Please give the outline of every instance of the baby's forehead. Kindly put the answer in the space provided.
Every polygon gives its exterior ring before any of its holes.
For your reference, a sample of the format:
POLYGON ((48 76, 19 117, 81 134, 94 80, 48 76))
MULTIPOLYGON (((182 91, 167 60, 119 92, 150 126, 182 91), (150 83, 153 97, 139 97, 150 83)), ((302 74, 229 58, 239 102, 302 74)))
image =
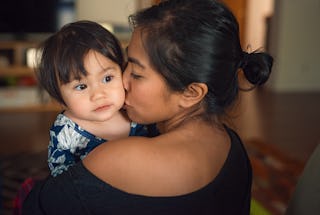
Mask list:
POLYGON ((85 69, 84 67, 83 70, 82 70, 78 68, 68 68, 67 70, 61 71, 60 71, 58 75, 59 83, 62 84, 66 84, 75 81, 79 81, 87 77, 88 73, 85 69))
POLYGON ((80 80, 84 78, 88 75, 88 73, 84 67, 84 70, 82 71, 78 69, 79 70, 71 70, 70 73, 69 79, 72 80, 80 80))

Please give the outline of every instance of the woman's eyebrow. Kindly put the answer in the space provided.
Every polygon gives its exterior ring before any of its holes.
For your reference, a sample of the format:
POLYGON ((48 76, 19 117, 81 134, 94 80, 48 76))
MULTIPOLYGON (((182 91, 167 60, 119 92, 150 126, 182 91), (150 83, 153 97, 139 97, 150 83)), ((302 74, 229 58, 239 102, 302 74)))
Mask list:
POLYGON ((134 64, 135 64, 143 69, 145 69, 145 66, 137 59, 129 56, 128 53, 128 47, 126 47, 125 51, 126 51, 128 59, 128 61, 134 64))
POLYGON ((135 64, 143 69, 145 69, 145 66, 138 61, 137 59, 130 57, 128 57, 128 61, 134 64, 135 64))

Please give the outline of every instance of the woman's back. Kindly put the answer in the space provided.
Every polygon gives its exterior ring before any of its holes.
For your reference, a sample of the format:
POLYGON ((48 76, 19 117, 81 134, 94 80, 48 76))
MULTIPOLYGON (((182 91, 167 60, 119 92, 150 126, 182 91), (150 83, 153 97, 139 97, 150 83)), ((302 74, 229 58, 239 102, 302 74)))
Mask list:
POLYGON ((212 214, 213 211, 218 214, 249 214, 251 191, 251 167, 247 155, 239 138, 233 131, 227 128, 231 141, 231 146, 227 158, 218 174, 210 183, 195 191, 184 195, 155 197, 143 195, 133 194, 123 191, 99 179, 87 170, 81 163, 71 168, 57 181, 53 180, 49 182, 36 187, 26 201, 25 208, 32 212, 34 207, 36 212, 40 206, 47 214, 60 214, 64 211, 67 214, 171 214, 212 214), (54 206, 51 202, 55 202, 54 206))

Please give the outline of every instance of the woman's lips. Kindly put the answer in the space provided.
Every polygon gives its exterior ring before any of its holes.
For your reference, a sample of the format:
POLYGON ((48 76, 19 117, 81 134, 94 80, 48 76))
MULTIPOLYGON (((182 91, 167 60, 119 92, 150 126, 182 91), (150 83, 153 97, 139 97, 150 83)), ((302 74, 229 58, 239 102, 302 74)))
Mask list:
POLYGON ((123 108, 126 110, 132 108, 132 106, 126 102, 125 101, 123 108))

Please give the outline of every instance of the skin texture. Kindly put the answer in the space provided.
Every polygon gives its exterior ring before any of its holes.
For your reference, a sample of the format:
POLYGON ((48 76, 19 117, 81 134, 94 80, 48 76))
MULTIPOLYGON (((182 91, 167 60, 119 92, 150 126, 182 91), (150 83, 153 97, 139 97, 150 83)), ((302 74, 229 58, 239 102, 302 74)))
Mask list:
POLYGON ((140 32, 137 28, 133 34, 128 50, 129 63, 125 71, 123 80, 126 91, 125 107, 130 118, 140 123, 147 123, 156 122, 158 127, 162 134, 154 138, 132 137, 109 142, 96 147, 83 161, 84 165, 95 175, 102 180, 123 191, 148 196, 170 196, 186 194, 199 189, 213 180, 223 165, 227 157, 230 147, 230 140, 225 130, 198 117, 204 111, 201 102, 208 91, 206 85, 201 83, 192 83, 182 92, 172 92, 167 86, 164 80, 151 66, 142 45, 140 32))
POLYGON ((117 137, 127 136, 129 132, 129 120, 119 111, 123 105, 125 97, 122 81, 122 71, 118 65, 99 53, 94 51, 89 51, 84 60, 84 65, 88 74, 87 76, 83 76, 80 80, 75 79, 68 83, 60 85, 62 96, 66 104, 64 114, 70 118, 82 127, 98 136, 108 139, 113 139, 117 137))

